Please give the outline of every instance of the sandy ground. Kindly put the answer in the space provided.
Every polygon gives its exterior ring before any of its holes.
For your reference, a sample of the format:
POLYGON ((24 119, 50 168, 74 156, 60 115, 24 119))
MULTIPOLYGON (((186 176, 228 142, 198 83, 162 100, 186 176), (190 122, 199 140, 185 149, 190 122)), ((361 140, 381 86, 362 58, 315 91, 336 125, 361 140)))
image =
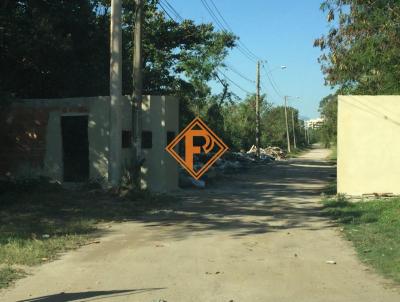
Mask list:
POLYGON ((348 301, 355 302, 400 301, 400 291, 387 281, 376 275, 359 262, 350 243, 341 238, 339 230, 326 218, 321 216, 318 191, 335 172, 325 161, 328 150, 315 149, 300 158, 252 169, 225 181, 210 189, 185 191, 184 203, 175 211, 166 211, 157 215, 140 217, 135 221, 111 225, 110 232, 102 237, 100 244, 93 244, 67 254, 57 261, 35 268, 32 275, 17 282, 13 287, 0 293, 0 301, 36 301, 45 302, 88 301, 190 302, 291 301, 348 301), (326 264, 326 260, 334 260, 338 264, 326 264))

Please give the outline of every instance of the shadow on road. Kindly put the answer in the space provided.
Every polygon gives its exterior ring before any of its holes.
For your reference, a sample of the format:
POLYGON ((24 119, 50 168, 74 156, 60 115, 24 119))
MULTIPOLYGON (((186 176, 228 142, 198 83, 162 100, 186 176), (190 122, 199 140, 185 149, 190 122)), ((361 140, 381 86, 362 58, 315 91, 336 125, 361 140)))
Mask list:
POLYGON ((270 165, 255 166, 243 173, 234 175, 210 188, 202 190, 186 190, 182 195, 183 203, 174 209, 160 212, 154 215, 143 216, 139 220, 147 223, 146 227, 163 227, 164 235, 170 239, 179 240, 191 235, 201 235, 201 232, 217 231, 221 232, 228 231, 235 236, 244 236, 252 234, 261 234, 284 229, 299 228, 311 230, 330 226, 326 217, 322 214, 320 206, 317 202, 323 189, 327 182, 336 172, 334 166, 324 160, 316 160, 299 158, 275 163, 270 165), (169 232, 167 226, 174 226, 169 232))
POLYGON ((84 301, 93 301, 113 297, 127 296, 140 293, 165 289, 166 288, 147 288, 143 289, 123 290, 99 291, 78 292, 72 293, 62 293, 23 300, 16 301, 19 302, 67 302, 76 301, 80 300, 85 299, 84 301))

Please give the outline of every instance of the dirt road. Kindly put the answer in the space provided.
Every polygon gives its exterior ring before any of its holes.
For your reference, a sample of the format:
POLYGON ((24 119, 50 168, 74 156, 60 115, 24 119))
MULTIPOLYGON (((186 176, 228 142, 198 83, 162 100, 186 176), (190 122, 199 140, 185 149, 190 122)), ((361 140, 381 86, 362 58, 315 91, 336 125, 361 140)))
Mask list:
POLYGON ((335 170, 323 160, 328 154, 326 150, 315 149, 300 158, 253 169, 224 182, 212 189, 186 192, 185 200, 177 211, 165 211, 159 215, 140 217, 135 221, 112 225, 111 232, 103 237, 100 244, 91 245, 69 253, 59 260, 36 268, 31 276, 19 281, 10 289, 0 294, 0 301, 38 301, 43 302, 90 301, 189 302, 296 301, 348 301, 355 302, 400 301, 400 292, 383 279, 370 271, 358 261, 351 245, 340 237, 339 230, 325 217, 320 215, 319 190, 335 170), (338 264, 326 264, 326 260, 334 260, 338 264))

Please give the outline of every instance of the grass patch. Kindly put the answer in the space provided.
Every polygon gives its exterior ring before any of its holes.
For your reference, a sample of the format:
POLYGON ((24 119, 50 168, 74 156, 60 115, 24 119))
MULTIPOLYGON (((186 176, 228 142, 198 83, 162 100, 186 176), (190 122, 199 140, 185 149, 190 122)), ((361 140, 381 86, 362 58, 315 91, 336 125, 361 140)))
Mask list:
POLYGON ((334 179, 331 181, 324 187, 323 192, 325 194, 329 196, 336 195, 337 193, 337 181, 338 180, 334 179))
POLYGON ((9 266, 4 266, 6 267, 0 267, 0 289, 7 287, 9 285, 16 279, 24 276, 25 274, 24 272, 18 269, 13 268, 9 266))
MULTIPOLYGON (((322 192, 327 195, 329 196, 336 195, 337 193, 337 182, 336 173, 331 176, 334 177, 325 187, 322 192)), ((331 149, 330 147, 331 152, 327 159, 329 160, 332 165, 335 165, 337 161, 337 146, 335 145, 331 145, 331 149)))
POLYGON ((361 260, 366 263, 385 276, 390 278, 400 283, 400 198, 385 200, 376 200, 354 203, 349 202, 344 198, 340 196, 336 199, 328 199, 323 201, 325 213, 334 218, 343 226, 345 236, 348 240, 352 241, 361 260))
POLYGON ((90 190, 86 189, 73 191, 67 191, 60 188, 46 188, 38 187, 29 189, 24 192, 18 188, 3 190, 0 194, 0 283, 3 288, 15 279, 24 275, 15 267, 22 265, 32 266, 55 259, 62 252, 76 248, 86 243, 98 234, 98 223, 103 222, 134 220, 142 213, 164 208, 176 202, 176 198, 163 195, 152 195, 147 192, 130 192, 123 198, 111 193, 100 190, 90 190))
POLYGON ((331 153, 328 158, 329 160, 333 162, 337 162, 337 145, 335 144, 336 145, 332 145, 330 149, 331 149, 331 153))

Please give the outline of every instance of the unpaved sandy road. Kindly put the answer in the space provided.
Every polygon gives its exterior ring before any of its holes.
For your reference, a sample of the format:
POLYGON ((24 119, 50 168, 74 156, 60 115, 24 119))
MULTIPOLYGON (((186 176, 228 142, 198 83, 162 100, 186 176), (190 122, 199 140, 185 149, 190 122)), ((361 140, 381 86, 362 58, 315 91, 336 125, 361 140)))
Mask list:
POLYGON ((358 261, 350 244, 341 238, 337 229, 325 218, 320 215, 318 190, 334 171, 323 159, 328 155, 327 150, 315 149, 300 158, 255 169, 246 172, 209 190, 184 192, 187 196, 179 211, 139 218, 135 221, 113 225, 111 232, 103 237, 100 244, 87 246, 64 256, 59 260, 36 268, 33 275, 21 280, 14 287, 0 293, 0 301, 26 301, 55 302, 78 301, 128 301, 149 302, 158 301, 179 302, 207 302, 308 301, 344 301, 355 302, 400 301, 399 291, 382 278, 371 272, 358 261), (336 265, 325 264, 328 259, 337 261, 336 265))

